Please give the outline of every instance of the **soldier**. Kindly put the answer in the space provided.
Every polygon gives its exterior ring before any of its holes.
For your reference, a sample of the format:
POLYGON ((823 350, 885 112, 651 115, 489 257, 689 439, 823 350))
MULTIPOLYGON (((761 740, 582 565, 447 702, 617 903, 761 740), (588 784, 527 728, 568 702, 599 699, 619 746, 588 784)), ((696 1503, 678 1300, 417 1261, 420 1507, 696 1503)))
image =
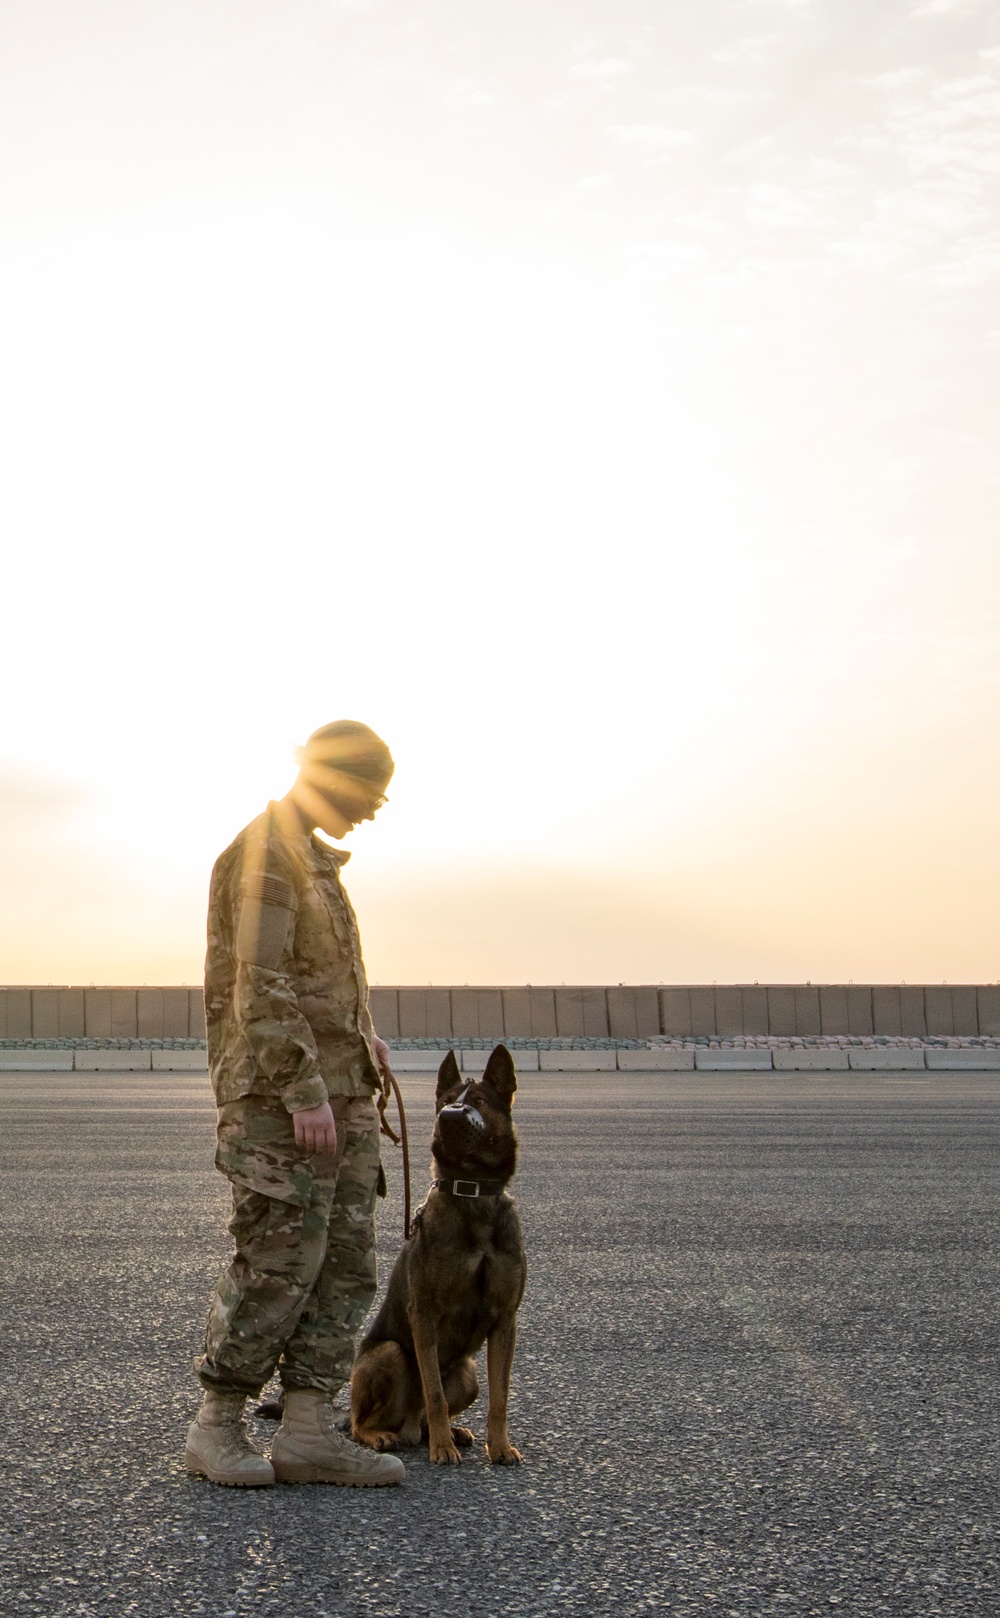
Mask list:
POLYGON ((197 1367, 205 1398, 186 1442, 186 1467, 222 1485, 260 1486, 276 1480, 365 1485, 395 1484, 405 1475, 400 1459, 352 1444, 335 1426, 331 1400, 351 1374, 356 1333, 375 1295, 374 1204, 381 1177, 376 1091, 384 1081, 389 1052, 373 1029, 356 919, 339 877, 348 856, 314 837, 317 828, 339 839, 381 807, 394 766, 388 746, 365 725, 341 720, 315 732, 300 753, 300 771, 291 791, 243 830, 215 864, 210 891, 205 989, 210 1068, 218 1107, 217 1166, 232 1182, 235 1258, 218 1282, 208 1315, 205 1352, 197 1367), (243 1417, 245 1400, 257 1395, 277 1367, 285 1390, 285 1409, 269 1461, 250 1443, 243 1417))

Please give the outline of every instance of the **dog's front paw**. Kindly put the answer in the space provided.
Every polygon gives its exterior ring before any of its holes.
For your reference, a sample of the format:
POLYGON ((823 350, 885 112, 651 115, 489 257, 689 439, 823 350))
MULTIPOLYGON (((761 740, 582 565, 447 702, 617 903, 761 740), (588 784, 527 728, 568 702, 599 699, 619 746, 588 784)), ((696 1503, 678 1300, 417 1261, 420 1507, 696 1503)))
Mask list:
POLYGON ((399 1444, 398 1436, 395 1432, 376 1430, 359 1430, 352 1433, 354 1441, 380 1452, 395 1450, 399 1444))
POLYGON ((261 1401, 256 1407, 254 1413, 257 1417, 268 1420, 281 1421, 284 1413, 284 1401, 283 1396, 276 1396, 261 1401))
POLYGON ((429 1452, 431 1462, 440 1465, 457 1464, 461 1463, 461 1457, 458 1449, 450 1437, 446 1440, 435 1441, 432 1437, 429 1441, 429 1452))
POLYGON ((516 1465, 521 1463, 522 1457, 519 1451, 515 1448, 505 1439, 502 1443, 492 1444, 487 1443, 487 1452, 491 1463, 499 1465, 516 1465))
POLYGON ((459 1448, 472 1447, 475 1443, 475 1437, 471 1430, 461 1426, 451 1425, 451 1433, 453 1441, 459 1448))

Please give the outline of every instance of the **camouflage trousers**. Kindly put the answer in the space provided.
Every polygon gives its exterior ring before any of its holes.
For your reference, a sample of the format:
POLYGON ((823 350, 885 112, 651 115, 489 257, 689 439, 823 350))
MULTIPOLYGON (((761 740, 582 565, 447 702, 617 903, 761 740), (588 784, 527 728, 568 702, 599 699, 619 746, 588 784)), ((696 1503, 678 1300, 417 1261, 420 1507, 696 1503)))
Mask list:
POLYGON ((373 1098, 331 1097, 338 1140, 336 1155, 310 1157, 296 1148, 292 1119, 277 1099, 251 1097, 220 1107, 216 1164, 232 1183, 235 1258, 218 1282, 208 1314, 205 1355, 197 1371, 204 1386, 257 1393, 277 1368, 285 1388, 320 1388, 333 1394, 347 1381, 353 1365, 355 1337, 376 1293, 374 1206, 380 1170, 378 1113, 373 1098))

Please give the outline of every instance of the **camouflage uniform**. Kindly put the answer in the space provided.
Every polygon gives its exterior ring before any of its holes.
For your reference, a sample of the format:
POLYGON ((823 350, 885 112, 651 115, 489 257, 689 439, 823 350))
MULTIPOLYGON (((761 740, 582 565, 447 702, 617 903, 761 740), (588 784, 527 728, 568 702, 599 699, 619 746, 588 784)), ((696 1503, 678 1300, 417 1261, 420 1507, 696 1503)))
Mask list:
POLYGON ((205 1354, 198 1371, 204 1385, 257 1393, 278 1366, 284 1386, 336 1391, 350 1375, 357 1331, 375 1295, 374 1203, 380 1176, 378 1114, 374 1096, 381 1081, 373 1050, 367 985, 354 913, 340 882, 339 869, 349 856, 306 834, 280 804, 273 804, 218 858, 210 893, 205 990, 210 1070, 219 1110, 216 1164, 232 1183, 236 1256, 217 1286, 209 1311, 205 1354), (330 1099, 339 1139, 335 1156, 308 1156, 296 1146, 292 1114, 330 1099))

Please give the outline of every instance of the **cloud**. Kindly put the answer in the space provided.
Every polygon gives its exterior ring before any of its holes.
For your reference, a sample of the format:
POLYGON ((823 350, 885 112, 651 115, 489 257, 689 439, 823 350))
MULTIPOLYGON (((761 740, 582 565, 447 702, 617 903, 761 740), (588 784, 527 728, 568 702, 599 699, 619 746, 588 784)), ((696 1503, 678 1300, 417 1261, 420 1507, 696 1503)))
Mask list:
POLYGON ((861 78, 858 82, 866 87, 884 90, 890 92, 914 86, 925 78, 925 70, 914 67, 906 67, 884 72, 874 76, 861 78))
POLYGON ((695 137, 691 130, 672 128, 657 123, 611 124, 608 129, 609 136, 620 148, 637 151, 649 161, 664 161, 674 150, 694 145, 695 137))
POLYGON ((76 785, 12 766, 0 765, 0 822, 9 828, 27 823, 35 825, 41 830, 55 822, 65 822, 90 804, 89 796, 76 785))
POLYGON ((605 191, 611 185, 611 176, 605 172, 598 172, 581 178, 568 187, 567 195, 577 195, 605 191))
POLYGON ((813 222, 817 216, 817 210, 812 200, 807 200, 803 194, 794 192, 787 187, 765 183, 758 183, 751 188, 747 204, 747 216, 758 223, 779 227, 794 227, 813 222))
POLYGON ((455 80, 448 87, 445 93, 445 99, 449 104, 477 108, 496 105, 497 98, 476 79, 467 77, 455 80))
POLYGON ((572 79, 606 81, 616 79, 632 70, 632 64, 623 58, 615 57, 584 60, 570 67, 569 74, 572 79))
POLYGON ((914 18, 940 16, 946 16, 981 4, 981 0, 922 0, 921 4, 917 5, 909 14, 914 18))

